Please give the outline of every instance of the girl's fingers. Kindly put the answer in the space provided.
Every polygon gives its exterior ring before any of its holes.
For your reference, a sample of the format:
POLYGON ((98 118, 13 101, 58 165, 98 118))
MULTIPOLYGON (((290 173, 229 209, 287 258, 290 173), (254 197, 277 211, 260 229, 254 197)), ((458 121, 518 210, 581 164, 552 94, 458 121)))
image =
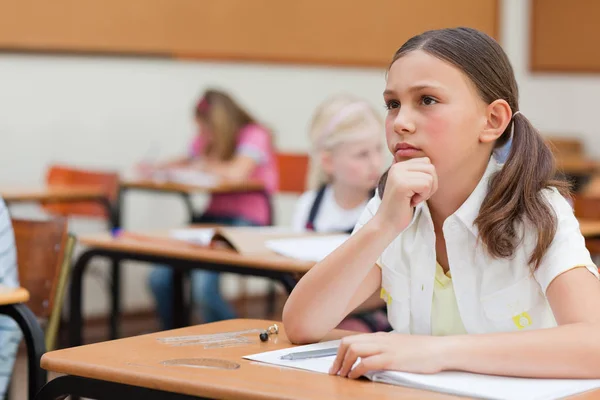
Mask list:
POLYGON ((356 362, 359 358, 368 357, 377 354, 381 353, 381 345, 376 342, 372 342, 368 343, 355 343, 349 346, 348 347, 341 367, 338 375, 345 377, 352 369, 356 362))
POLYGON ((379 353, 381 354, 376 354, 369 357, 362 357, 360 362, 349 373, 347 377, 351 379, 355 379, 359 378, 368 372, 371 371, 388 369, 389 361, 389 356, 384 353, 379 353))

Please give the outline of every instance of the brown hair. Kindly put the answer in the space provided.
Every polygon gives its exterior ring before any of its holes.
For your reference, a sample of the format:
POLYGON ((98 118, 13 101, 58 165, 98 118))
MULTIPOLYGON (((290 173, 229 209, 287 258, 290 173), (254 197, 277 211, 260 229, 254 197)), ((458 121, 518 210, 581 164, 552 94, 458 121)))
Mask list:
MULTIPOLYGON (((568 184, 564 181, 555 179, 556 172, 553 154, 539 133, 521 113, 514 115, 504 132, 496 141, 495 147, 499 148, 509 141, 512 129, 513 135, 509 156, 503 168, 490 179, 488 191, 475 222, 479 232, 479 239, 483 242, 491 256, 499 258, 510 258, 521 239, 517 228, 520 223, 531 223, 537 232, 537 244, 528 261, 537 268, 554 237, 557 226, 557 217, 543 195, 542 189, 555 187, 563 194, 569 194, 568 184)), ((394 55, 392 63, 411 51, 420 50, 451 64, 459 69, 473 82, 481 98, 488 104, 498 99, 503 99, 508 103, 513 113, 518 112, 518 88, 512 67, 504 51, 496 41, 487 35, 473 28, 455 28, 427 31, 408 40, 394 55)), ((379 192, 382 197, 387 173, 380 179, 379 192)))
POLYGON ((237 137, 242 128, 246 125, 256 123, 254 118, 226 93, 218 90, 210 89, 205 91, 202 97, 197 104, 195 110, 195 116, 205 122, 212 133, 211 137, 212 139, 208 144, 205 150, 205 155, 209 154, 216 155, 218 159, 224 160, 228 160, 232 158, 235 152, 237 137))

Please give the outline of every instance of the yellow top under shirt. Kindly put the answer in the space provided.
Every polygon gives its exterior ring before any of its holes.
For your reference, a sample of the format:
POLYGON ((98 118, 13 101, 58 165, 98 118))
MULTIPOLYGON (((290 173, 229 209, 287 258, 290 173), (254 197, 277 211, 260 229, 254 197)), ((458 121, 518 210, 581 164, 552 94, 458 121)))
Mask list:
POLYGON ((463 334, 467 333, 463 325, 457 304, 450 271, 444 274, 443 269, 439 263, 436 263, 436 270, 433 294, 432 308, 431 313, 431 329, 432 335, 439 336, 443 336, 463 334))

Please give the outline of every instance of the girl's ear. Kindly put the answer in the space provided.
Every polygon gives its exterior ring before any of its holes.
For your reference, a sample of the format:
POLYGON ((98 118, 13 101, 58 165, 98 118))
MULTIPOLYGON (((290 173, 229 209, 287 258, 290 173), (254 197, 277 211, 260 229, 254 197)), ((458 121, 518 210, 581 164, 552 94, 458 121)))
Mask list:
POLYGON ((497 99, 486 107, 486 123, 479 137, 480 143, 488 143, 493 142, 499 138, 506 129, 512 118, 512 111, 508 103, 502 99, 497 99))
POLYGON ((320 157, 321 168, 326 175, 331 176, 333 173, 333 158, 332 151, 329 150, 325 150, 321 152, 320 157))

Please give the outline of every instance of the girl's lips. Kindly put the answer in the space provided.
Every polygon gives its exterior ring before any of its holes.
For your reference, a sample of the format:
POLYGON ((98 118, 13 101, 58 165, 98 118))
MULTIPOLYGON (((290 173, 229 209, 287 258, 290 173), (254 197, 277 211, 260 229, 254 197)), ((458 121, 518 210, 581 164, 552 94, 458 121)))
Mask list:
POLYGON ((397 161, 402 158, 408 158, 416 156, 421 150, 407 143, 398 143, 395 147, 395 152, 394 153, 396 160, 397 161))

